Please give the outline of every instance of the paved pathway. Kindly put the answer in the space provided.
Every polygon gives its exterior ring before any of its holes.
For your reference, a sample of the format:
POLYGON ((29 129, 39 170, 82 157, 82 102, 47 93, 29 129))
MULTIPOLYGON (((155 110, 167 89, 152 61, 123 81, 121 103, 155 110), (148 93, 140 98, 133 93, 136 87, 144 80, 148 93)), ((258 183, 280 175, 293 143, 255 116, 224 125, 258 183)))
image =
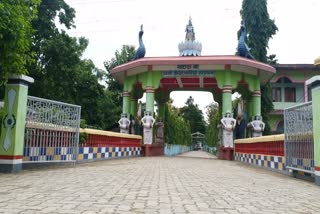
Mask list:
POLYGON ((44 170, 27 170, 17 174, 0 174, 0 213, 83 213, 87 214, 98 213, 214 213, 320 213, 320 188, 312 183, 296 179, 258 168, 250 167, 240 163, 213 159, 177 157, 150 157, 103 161, 85 164, 79 164, 74 168, 52 168, 44 170))
POLYGON ((217 157, 207 152, 206 152, 199 150, 197 151, 193 151, 185 153, 178 155, 178 157, 186 157, 201 158, 212 158, 217 159, 217 157))

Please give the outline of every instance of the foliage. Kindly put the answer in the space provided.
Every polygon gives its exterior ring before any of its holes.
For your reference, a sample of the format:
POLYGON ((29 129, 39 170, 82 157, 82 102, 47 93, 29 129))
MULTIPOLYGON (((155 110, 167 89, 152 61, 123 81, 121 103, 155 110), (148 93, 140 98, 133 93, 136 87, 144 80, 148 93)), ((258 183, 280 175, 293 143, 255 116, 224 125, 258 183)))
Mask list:
POLYGON ((165 119, 165 142, 169 144, 190 145, 191 145, 191 129, 190 124, 181 117, 179 116, 177 111, 173 109, 171 105, 170 104, 166 104, 165 119))
POLYGON ((0 5, 0 74, 0 86, 5 83, 9 75, 13 73, 19 74, 23 74, 27 73, 26 65, 32 61, 32 52, 29 52, 32 41, 32 36, 33 30, 31 25, 32 19, 36 16, 37 12, 36 8, 40 0, 1 0, 0 5))
POLYGON ((35 53, 36 60, 29 67, 30 75, 35 79, 35 83, 30 86, 29 91, 31 95, 74 104, 81 105, 81 118, 86 120, 89 125, 102 129, 112 129, 118 118, 119 113, 111 97, 111 92, 98 82, 103 79, 104 71, 97 69, 91 60, 81 59, 85 50, 89 44, 88 40, 82 37, 78 38, 71 37, 63 30, 58 29, 56 25, 57 18, 63 27, 67 29, 74 27, 75 10, 66 4, 64 0, 43 0, 38 8, 38 17, 32 23, 35 30, 33 37, 34 39, 32 49, 35 53))
MULTIPOLYGON (((242 8, 240 12, 242 18, 245 22, 246 27, 248 35, 247 42, 248 46, 251 48, 251 52, 256 60, 266 63, 275 64, 277 61, 274 55, 267 56, 267 51, 269 39, 274 35, 275 35, 278 30, 277 26, 275 25, 275 21, 270 19, 269 14, 267 8, 267 0, 243 0, 242 4, 242 8)), ((270 134, 270 126, 268 122, 268 115, 273 109, 273 105, 271 97, 271 88, 270 83, 266 85, 261 87, 261 113, 266 126, 264 134, 270 134)))
POLYGON ((252 53, 256 60, 266 63, 268 62, 267 50, 268 46, 269 39, 274 35, 275 35, 278 30, 277 26, 275 25, 275 21, 270 19, 269 14, 267 8, 267 0, 243 0, 242 4, 242 8, 240 12, 242 19, 245 23, 248 35, 247 39, 247 43, 250 48, 252 53))
POLYGON ((202 111, 199 108, 197 104, 194 104, 194 99, 190 96, 187 100, 185 104, 185 106, 180 109, 181 115, 184 119, 184 120, 189 122, 191 127, 191 132, 194 133, 196 132, 205 133, 205 126, 206 126, 203 115, 202 111))
POLYGON ((123 85, 120 84, 117 80, 112 77, 111 72, 112 69, 122 64, 129 62, 133 60, 135 56, 135 47, 133 46, 127 45, 123 45, 121 51, 116 50, 115 55, 111 60, 104 62, 104 65, 107 72, 106 76, 106 80, 107 86, 110 91, 112 91, 112 97, 116 104, 117 105, 121 108, 122 106, 122 99, 121 94, 123 90, 123 85))
POLYGON ((269 122, 269 114, 273 109, 272 97, 271 96, 272 91, 271 84, 269 83, 261 87, 261 110, 262 118, 265 123, 264 135, 270 135, 271 133, 271 128, 269 122))
POLYGON ((216 146, 218 142, 218 137, 219 131, 217 127, 220 122, 221 112, 219 111, 219 107, 217 103, 212 103, 205 108, 207 108, 207 112, 206 112, 208 119, 208 126, 206 127, 206 131, 205 133, 207 145, 210 147, 216 146))

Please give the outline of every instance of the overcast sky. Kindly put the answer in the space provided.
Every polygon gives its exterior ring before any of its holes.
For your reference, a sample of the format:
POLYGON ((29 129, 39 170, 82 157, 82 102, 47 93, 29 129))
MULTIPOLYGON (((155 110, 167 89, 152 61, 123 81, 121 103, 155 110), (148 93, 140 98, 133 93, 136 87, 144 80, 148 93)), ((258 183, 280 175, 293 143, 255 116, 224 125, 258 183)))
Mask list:
MULTIPOLYGON (((240 12, 242 0, 199 0, 195 1, 189 0, 180 1, 166 0, 68 0, 65 1, 76 10, 75 29, 68 31, 70 35, 79 37, 83 36, 89 39, 89 45, 83 57, 92 59, 97 67, 103 68, 103 62, 109 60, 113 57, 116 50, 120 50, 122 45, 126 44, 138 46, 138 35, 140 24, 144 24, 144 35, 143 39, 146 47, 146 57, 163 56, 175 56, 179 55, 177 44, 185 39, 185 27, 188 22, 189 16, 191 16, 195 32, 196 40, 202 43, 202 55, 234 55, 237 44, 237 32, 240 26, 240 12)), ((303 63, 312 64, 315 58, 320 55, 320 0, 268 0, 268 8, 270 17, 274 19, 279 31, 269 43, 269 53, 277 55, 278 62, 292 64, 303 63)), ((175 92, 171 94, 176 106, 182 106, 186 100, 191 94, 202 109, 214 98, 208 93, 197 93, 175 92)))

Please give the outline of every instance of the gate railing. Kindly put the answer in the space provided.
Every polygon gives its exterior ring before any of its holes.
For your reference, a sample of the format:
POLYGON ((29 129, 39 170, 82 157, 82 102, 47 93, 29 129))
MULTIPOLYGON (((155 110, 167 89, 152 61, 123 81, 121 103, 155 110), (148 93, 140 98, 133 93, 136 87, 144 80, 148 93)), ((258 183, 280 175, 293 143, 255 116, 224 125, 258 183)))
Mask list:
POLYGON ((314 153, 313 130, 312 102, 302 104, 284 110, 284 124, 285 142, 285 146, 286 168, 288 169, 310 173, 314 174, 314 153))
POLYGON ((79 139, 79 131, 81 107, 79 106, 30 96, 28 96, 25 134, 24 147, 24 163, 45 162, 75 162, 77 158, 79 139))

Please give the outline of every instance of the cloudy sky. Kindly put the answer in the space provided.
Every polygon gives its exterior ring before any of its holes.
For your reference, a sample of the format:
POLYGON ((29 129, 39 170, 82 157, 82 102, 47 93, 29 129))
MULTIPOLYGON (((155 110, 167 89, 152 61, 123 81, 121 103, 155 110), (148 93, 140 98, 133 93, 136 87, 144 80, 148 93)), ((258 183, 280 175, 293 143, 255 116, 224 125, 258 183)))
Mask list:
MULTIPOLYGON (((197 41, 202 43, 203 48, 202 55, 234 55, 237 44, 236 34, 240 26, 240 12, 242 0, 199 0, 195 1, 189 0, 180 1, 166 0, 68 0, 65 1, 76 10, 75 29, 69 31, 70 35, 79 37, 83 36, 89 39, 89 46, 84 56, 93 60, 97 67, 103 68, 103 62, 109 60, 113 57, 116 50, 120 50, 122 45, 126 44, 138 46, 138 32, 141 24, 144 24, 144 35, 143 39, 146 47, 146 57, 161 56, 175 56, 179 55, 177 44, 185 39, 185 27, 191 15, 197 41)), ((269 44, 269 53, 276 54, 280 63, 313 63, 314 59, 320 55, 320 0, 268 0, 268 9, 271 18, 275 20, 279 30, 269 44)), ((191 94, 202 109, 214 98, 208 93, 175 92, 171 94, 176 106, 181 106, 191 94)))

